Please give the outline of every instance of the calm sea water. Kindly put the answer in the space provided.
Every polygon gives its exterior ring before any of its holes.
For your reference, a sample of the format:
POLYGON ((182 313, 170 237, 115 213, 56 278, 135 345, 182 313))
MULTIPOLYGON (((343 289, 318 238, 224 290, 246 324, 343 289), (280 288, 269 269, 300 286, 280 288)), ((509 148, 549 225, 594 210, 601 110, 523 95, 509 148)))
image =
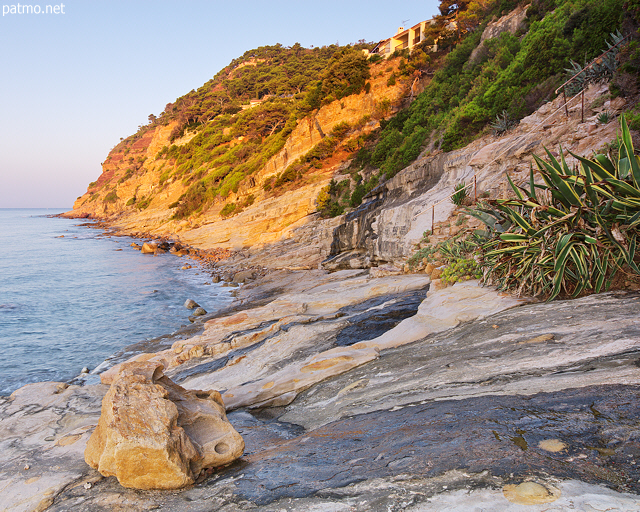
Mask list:
POLYGON ((84 366, 93 369, 108 357, 127 345, 173 332, 188 321, 189 310, 183 307, 185 300, 192 297, 209 312, 231 303, 229 291, 217 284, 207 285, 209 274, 197 268, 186 270, 179 269, 189 260, 168 254, 156 256, 144 255, 128 246, 133 240, 129 238, 105 236, 101 230, 79 226, 83 221, 46 217, 63 210, 0 209, 0 395, 6 395, 24 384, 46 380, 65 381, 77 376, 84 366))

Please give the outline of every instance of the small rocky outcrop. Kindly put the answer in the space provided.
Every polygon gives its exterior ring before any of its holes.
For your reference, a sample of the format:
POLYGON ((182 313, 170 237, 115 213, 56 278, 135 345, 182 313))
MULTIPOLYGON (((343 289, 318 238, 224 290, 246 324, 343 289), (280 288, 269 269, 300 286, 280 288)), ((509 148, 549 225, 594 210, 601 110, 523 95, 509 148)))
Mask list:
POLYGON ((194 309, 199 307, 199 304, 192 299, 187 299, 184 304, 184 307, 188 309, 194 309))
POLYGON ((158 246, 156 244, 150 243, 145 243, 142 245, 141 252, 143 254, 154 254, 158 250, 158 246))
POLYGON ((126 487, 142 489, 177 489, 193 483, 203 469, 224 466, 240 457, 244 450, 244 440, 227 420, 223 402, 218 391, 195 391, 182 388, 163 375, 161 364, 149 362, 124 364, 103 400, 98 426, 89 439, 85 453, 85 461, 105 476, 116 476, 120 484, 126 487))
POLYGON ((249 280, 255 279, 256 275, 256 272, 252 270, 244 270, 238 272, 234 274, 232 282, 237 283, 244 283, 249 280))

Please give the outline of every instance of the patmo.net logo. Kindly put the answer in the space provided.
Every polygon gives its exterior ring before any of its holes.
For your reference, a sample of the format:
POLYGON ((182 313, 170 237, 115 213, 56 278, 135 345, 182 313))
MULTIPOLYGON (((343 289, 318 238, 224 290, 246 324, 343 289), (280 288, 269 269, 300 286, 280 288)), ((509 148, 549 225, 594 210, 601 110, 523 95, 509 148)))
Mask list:
POLYGON ((3 17, 9 15, 34 14, 65 14, 65 5, 61 3, 56 5, 48 5, 44 6, 36 5, 28 5, 22 4, 4 5, 2 7, 2 13, 3 17))

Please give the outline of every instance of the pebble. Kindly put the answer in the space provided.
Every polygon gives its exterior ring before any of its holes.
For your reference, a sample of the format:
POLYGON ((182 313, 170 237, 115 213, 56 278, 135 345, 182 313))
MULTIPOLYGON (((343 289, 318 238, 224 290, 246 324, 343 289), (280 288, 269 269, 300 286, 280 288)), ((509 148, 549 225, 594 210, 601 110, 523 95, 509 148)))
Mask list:
POLYGON ((54 394, 58 394, 62 392, 69 387, 69 384, 65 383, 61 383, 56 386, 56 390, 54 393, 54 394))
POLYGON ((29 470, 30 468, 30 467, 27 463, 24 467, 24 470, 29 470))
POLYGON ((546 451, 556 453, 565 450, 567 447, 567 445, 558 439, 546 439, 548 440, 543 440, 539 442, 538 447, 546 451))
POLYGON ((87 367, 83 367, 81 371, 82 374, 87 374, 89 373, 89 369, 87 367))
POLYGON ((187 299, 184 304, 184 307, 188 309, 194 309, 200 307, 198 303, 191 299, 187 299))

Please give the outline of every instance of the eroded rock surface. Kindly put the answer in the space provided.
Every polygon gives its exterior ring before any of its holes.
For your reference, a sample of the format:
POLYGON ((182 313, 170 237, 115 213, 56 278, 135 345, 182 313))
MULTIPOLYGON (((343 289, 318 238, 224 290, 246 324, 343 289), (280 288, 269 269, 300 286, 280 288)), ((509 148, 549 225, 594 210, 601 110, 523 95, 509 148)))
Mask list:
POLYGON ((394 276, 371 279, 355 270, 329 275, 311 271, 309 280, 299 273, 280 273, 251 289, 260 302, 211 319, 200 336, 178 342, 188 353, 208 340, 223 349, 216 356, 197 352, 168 371, 186 388, 217 388, 239 400, 234 406, 264 407, 229 411, 228 419, 246 441, 246 453, 228 468, 202 472, 194 485, 174 492, 123 488, 114 477, 103 478, 82 461, 82 451, 92 424, 97 423, 99 399, 107 386, 62 389, 58 395, 34 391, 0 403, 1 426, 8 440, 1 445, 9 460, 1 466, 2 499, 16 512, 46 505, 53 511, 234 510, 297 511, 472 510, 476 507, 497 511, 590 510, 640 510, 640 389, 638 385, 640 350, 640 294, 609 293, 575 300, 515 305, 512 298, 469 282, 433 293, 416 284, 422 276, 394 276), (376 351, 372 360, 348 361, 349 351, 376 351), (49 435, 60 443, 51 449, 41 440, 49 435), (556 501, 519 506, 520 499, 556 501), (449 320, 434 329, 430 317, 449 320), (376 319, 383 321, 385 332, 379 332, 376 319), (407 345, 395 341, 416 339, 407 345))
MULTIPOLYGON (((583 122, 579 98, 569 105, 569 118, 565 116, 560 97, 545 104, 532 114, 522 119, 517 127, 500 137, 489 135, 480 138, 461 149, 445 153, 426 152, 413 163, 368 193, 360 207, 344 216, 342 224, 335 229, 329 258, 323 264, 328 269, 364 268, 391 262, 400 264, 413 254, 413 247, 422 239, 424 231, 432 231, 437 235, 451 236, 455 226, 444 227, 432 226, 432 206, 437 204, 433 214, 436 224, 447 221, 456 207, 448 198, 459 182, 472 183, 476 176, 478 197, 487 192, 494 198, 505 197, 509 188, 505 176, 507 172, 518 185, 528 182, 530 165, 534 165, 533 155, 544 155, 544 147, 556 152, 560 143, 564 150, 582 156, 590 156, 593 151, 616 137, 617 123, 598 124, 597 116, 602 107, 590 107, 596 100, 607 92, 607 84, 595 84, 585 91, 585 110, 583 122)), ((564 154, 570 166, 578 162, 569 153, 564 154)), ((516 23, 524 11, 515 12, 511 21, 516 23)))
POLYGON ((243 455, 244 441, 227 420, 224 405, 218 392, 189 391, 175 384, 162 373, 162 365, 155 363, 125 363, 102 402, 101 416, 97 427, 89 440, 85 453, 85 461, 105 476, 116 476, 122 486, 143 489, 177 489, 193 483, 202 469, 223 466, 243 455))
POLYGON ((34 510, 43 510, 53 502, 57 494, 75 481, 78 485, 92 483, 102 477, 84 463, 83 452, 92 429, 98 421, 101 400, 108 387, 102 385, 79 387, 56 382, 44 382, 25 386, 17 390, 8 398, 0 398, 0 510, 10 512, 30 512, 34 510))
MULTIPOLYGON (((549 490, 561 490, 554 507, 529 505, 522 511, 569 510, 613 510, 629 512, 638 510, 640 440, 638 432, 640 393, 639 386, 597 386, 580 389, 524 396, 488 396, 457 401, 443 400, 348 417, 304 433, 289 424, 240 412, 228 415, 247 441, 247 453, 240 461, 198 485, 177 493, 145 492, 123 489, 110 479, 99 482, 89 491, 77 487, 62 494, 51 511, 79 510, 83 507, 101 511, 126 505, 131 510, 205 510, 320 511, 445 510, 464 512, 477 509, 504 511, 520 510, 503 492, 531 481, 549 490), (537 447, 538 440, 561 436, 569 448, 561 453, 550 453, 537 447)), ((519 489, 525 492, 533 486, 527 484, 519 489)))

